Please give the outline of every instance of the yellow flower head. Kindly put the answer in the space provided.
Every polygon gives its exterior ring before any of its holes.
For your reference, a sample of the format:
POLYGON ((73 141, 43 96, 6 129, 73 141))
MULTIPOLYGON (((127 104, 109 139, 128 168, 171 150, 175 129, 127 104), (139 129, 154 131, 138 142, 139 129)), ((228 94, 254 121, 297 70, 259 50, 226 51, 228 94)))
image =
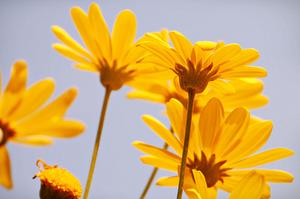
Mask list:
MULTIPOLYGON (((271 134, 272 124, 270 121, 260 121, 253 123, 249 123, 250 117, 249 112, 243 108, 237 108, 225 115, 223 106, 217 98, 212 98, 199 114, 194 114, 191 129, 191 134, 187 160, 187 169, 199 171, 203 174, 206 183, 210 193, 213 195, 218 188, 231 192, 241 178, 249 173, 249 168, 251 171, 253 167, 260 166, 289 156, 293 154, 291 150, 284 148, 278 148, 269 150, 255 154, 266 142, 271 134)), ((184 139, 184 107, 177 100, 171 100, 167 105, 167 112, 174 134, 169 131, 164 125, 152 117, 147 115, 143 117, 144 122, 161 138, 175 151, 175 153, 140 142, 134 142, 134 146, 148 155, 141 158, 142 162, 160 168, 169 170, 177 173, 180 166, 184 139)), ((267 182, 292 182, 293 176, 287 172, 276 170, 257 169, 256 172, 264 176, 267 182)), ((159 179, 158 185, 169 186, 177 186, 180 177, 176 176, 159 179)), ((195 183, 191 175, 185 175, 185 184, 189 184, 194 187, 195 183)))
POLYGON ((7 188, 12 188, 12 184, 10 166, 10 162, 8 152, 5 145, 10 142, 28 145, 40 146, 52 144, 52 137, 67 138, 76 136, 83 132, 84 126, 81 122, 63 118, 66 112, 76 97, 78 91, 74 88, 69 89, 49 104, 46 103, 54 92, 55 85, 53 80, 49 78, 40 81, 27 88, 26 89, 27 75, 27 66, 25 61, 18 61, 12 66, 11 76, 6 88, 2 90, 1 83, 2 79, 0 75, 0 169, 0 184, 7 188))
POLYGON ((71 15, 75 25, 86 47, 86 48, 83 47, 72 38, 61 28, 57 26, 53 26, 52 29, 57 38, 63 43, 61 44, 54 44, 52 47, 64 56, 74 61, 75 61, 75 67, 83 70, 100 73, 101 83, 112 90, 117 90, 130 81, 138 74, 142 71, 141 67, 136 65, 142 60, 145 53, 143 49, 135 48, 134 41, 136 34, 136 18, 133 12, 129 10, 124 10, 119 13, 116 20, 111 34, 100 9, 96 3, 92 3, 87 14, 80 7, 73 7, 71 10, 71 15))
POLYGON ((82 189, 80 181, 71 173, 67 170, 62 168, 60 168, 56 165, 54 166, 50 166, 41 160, 38 160, 36 164, 40 170, 40 172, 34 176, 34 178, 38 177, 39 178, 41 182, 40 197, 42 199, 80 199, 82 194, 82 189), (40 164, 42 164, 42 169, 40 164))
POLYGON ((251 63, 258 59, 259 55, 255 49, 241 49, 239 44, 225 44, 222 42, 216 43, 218 42, 201 41, 197 42, 193 45, 184 35, 176 31, 170 31, 169 36, 173 44, 173 48, 165 41, 153 34, 149 33, 145 36, 148 36, 149 40, 148 42, 141 42, 139 45, 148 50, 154 55, 152 59, 147 59, 148 62, 156 63, 158 67, 163 67, 172 70, 179 78, 181 88, 187 91, 191 89, 198 93, 202 93, 210 82, 218 80, 229 80, 234 78, 255 77, 262 77, 266 76, 266 72, 263 68, 247 66, 251 63))

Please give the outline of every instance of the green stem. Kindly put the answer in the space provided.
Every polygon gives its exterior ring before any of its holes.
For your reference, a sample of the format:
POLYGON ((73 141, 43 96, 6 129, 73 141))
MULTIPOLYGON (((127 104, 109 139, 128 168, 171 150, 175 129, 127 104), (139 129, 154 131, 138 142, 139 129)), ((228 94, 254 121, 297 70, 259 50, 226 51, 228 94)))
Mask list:
POLYGON ((100 118, 96 137, 93 151, 92 158, 90 165, 88 177, 85 188, 84 197, 82 198, 87 199, 88 199, 89 192, 92 181, 94 171, 98 154, 98 152, 100 144, 102 132, 105 118, 106 111, 107 109, 110 96, 111 92, 111 89, 107 88, 105 90, 105 94, 102 106, 100 118))
POLYGON ((192 120, 193 104, 195 95, 195 91, 192 89, 188 89, 188 104, 187 111, 186 126, 184 142, 183 150, 182 154, 182 158, 179 176, 179 182, 178 186, 177 199, 181 199, 182 197, 183 188, 184 182, 184 176, 186 164, 187 157, 189 144, 190 136, 190 129, 192 120))

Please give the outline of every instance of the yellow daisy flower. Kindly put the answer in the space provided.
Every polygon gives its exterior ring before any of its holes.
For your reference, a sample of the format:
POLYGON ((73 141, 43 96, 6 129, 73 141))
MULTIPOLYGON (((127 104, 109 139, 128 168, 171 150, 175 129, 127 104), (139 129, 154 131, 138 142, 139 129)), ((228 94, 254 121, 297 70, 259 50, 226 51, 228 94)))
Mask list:
MULTIPOLYGON (((270 189, 266 182, 265 177, 254 170, 253 170, 243 177, 238 183, 229 196, 229 199, 266 199, 270 198, 270 189)), ((185 191, 187 194, 189 199, 212 199, 208 197, 209 195, 209 191, 206 183, 205 178, 201 172, 200 171, 192 170, 193 179, 194 179, 196 187, 192 188, 185 187, 185 191)))
MULTIPOLYGON (((285 148, 276 148, 255 154, 266 142, 271 133, 272 127, 272 122, 268 121, 262 121, 252 124, 249 123, 250 114, 245 108, 237 108, 224 117, 224 110, 222 104, 217 98, 212 98, 199 114, 194 114, 191 129, 190 143, 187 154, 187 160, 186 169, 201 171, 207 184, 211 198, 213 199, 218 187, 230 193, 242 177, 249 173, 249 169, 269 163, 293 155, 292 151, 285 148)), ((148 155, 141 157, 141 161, 146 164, 159 168, 169 170, 177 173, 180 166, 184 140, 184 113, 185 109, 181 103, 173 99, 167 105, 167 113, 174 132, 174 134, 169 131, 162 123, 152 117, 147 115, 143 116, 144 122, 162 139, 175 151, 175 153, 153 146, 138 141, 133 143, 134 146, 148 155)), ((267 182, 293 182, 293 176, 286 172, 278 170, 258 169, 255 171, 264 176, 267 182)), ((157 184, 164 186, 177 186, 179 181, 178 175, 170 177, 162 178, 158 180, 157 184)), ((189 183, 195 186, 195 182, 190 175, 185 175, 185 179, 184 186, 189 183)))
MULTIPOLYGON (((246 78, 242 79, 236 79, 229 82, 228 83, 232 89, 228 90, 219 90, 219 88, 208 86, 211 88, 206 90, 202 93, 196 95, 194 101, 194 112, 199 112, 207 103, 211 98, 216 97, 221 101, 224 107, 225 111, 230 111, 237 107, 237 106, 241 106, 249 109, 253 109, 261 107, 268 103, 268 98, 262 94, 263 88, 263 83, 259 80, 251 78, 246 78)), ((153 102, 166 104, 165 103, 169 102, 173 98, 179 101, 187 108, 188 94, 180 87, 179 82, 177 77, 173 81, 151 80, 139 80, 140 84, 136 84, 135 89, 127 94, 128 98, 133 99, 141 99, 153 102)))
POLYGON ((50 78, 39 81, 30 87, 26 89, 27 75, 27 64, 23 61, 18 61, 12 66, 11 76, 6 88, 2 91, 1 84, 2 79, 0 75, 0 169, 0 184, 6 188, 10 189, 13 185, 12 182, 9 155, 6 146, 9 142, 28 145, 39 146, 52 144, 52 137, 67 138, 76 136, 83 132, 84 126, 81 122, 64 118, 65 113, 68 109, 76 97, 78 91, 74 88, 69 89, 49 104, 45 105, 46 101, 50 98, 54 90, 54 81, 50 78))
POLYGON ((136 18, 133 12, 129 10, 122 10, 117 17, 111 34, 100 9, 96 3, 92 3, 87 14, 80 7, 73 7, 71 10, 71 15, 75 25, 86 47, 86 48, 83 47, 77 42, 66 32, 61 28, 53 25, 52 30, 57 38, 63 43, 61 44, 54 44, 53 48, 61 54, 75 62, 75 67, 82 70, 99 73, 101 82, 105 86, 112 90, 119 90, 124 84, 128 84, 135 77, 144 71, 145 67, 137 64, 142 60, 145 55, 144 49, 136 48, 134 41, 136 34, 136 18))
POLYGON ((71 173, 67 170, 63 168, 59 168, 57 165, 53 166, 51 166, 47 165, 44 161, 40 160, 38 160, 36 164, 37 166, 40 170, 40 172, 33 177, 34 180, 37 176, 40 179, 41 183, 40 194, 40 198, 43 199, 80 199, 82 194, 82 187, 80 181, 71 173))
POLYGON ((240 44, 225 44, 221 42, 217 43, 208 41, 201 41, 197 42, 193 45, 184 35, 176 31, 172 31, 168 34, 174 47, 172 47, 165 41, 153 34, 148 33, 148 38, 150 38, 148 42, 141 42, 139 45, 149 51, 154 55, 152 60, 147 59, 148 62, 156 63, 157 67, 163 67, 167 69, 171 69, 179 78, 181 88, 187 91, 190 89, 197 93, 202 93, 210 82, 217 81, 220 83, 225 80, 249 77, 254 78, 266 76, 266 72, 263 68, 250 66, 247 66, 259 58, 259 53, 254 49, 241 49, 240 44))

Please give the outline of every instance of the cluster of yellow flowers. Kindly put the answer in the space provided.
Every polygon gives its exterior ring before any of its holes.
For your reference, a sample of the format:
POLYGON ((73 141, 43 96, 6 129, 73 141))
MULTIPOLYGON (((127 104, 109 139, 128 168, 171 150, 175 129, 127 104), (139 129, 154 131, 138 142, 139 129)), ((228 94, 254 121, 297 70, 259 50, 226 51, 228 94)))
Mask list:
MULTIPOLYGON (((111 92, 119 90, 124 84, 134 88, 127 96, 132 99, 142 99, 164 104, 170 124, 168 127, 150 115, 143 115, 143 120, 165 143, 164 147, 156 147, 140 141, 133 142, 134 147, 146 154, 140 161, 155 168, 140 198, 144 199, 158 169, 164 169, 174 172, 174 176, 159 178, 157 186, 178 186, 177 199, 181 199, 183 190, 189 199, 216 199, 218 190, 229 192, 229 199, 265 199, 271 196, 269 182, 278 183, 293 182, 293 176, 289 173, 281 170, 254 168, 293 155, 292 151, 285 148, 277 148, 257 153, 267 141, 272 131, 272 122, 250 115, 249 110, 267 105, 268 99, 262 95, 263 83, 258 79, 267 76, 266 69, 250 65, 259 58, 259 54, 254 48, 242 49, 238 43, 227 44, 223 42, 199 41, 192 44, 181 32, 164 30, 159 32, 147 33, 136 41, 136 17, 131 10, 123 10, 118 15, 111 34, 97 3, 92 3, 87 13, 78 7, 71 8, 71 16, 85 46, 81 45, 59 26, 53 26, 52 31, 61 43, 54 44, 53 48, 64 56, 74 61, 74 68, 97 73, 105 92, 91 164, 83 197, 87 199, 98 154, 105 115, 108 105, 111 92)), ((17 61, 12 67, 10 80, 3 91, 0 78, 0 184, 6 188, 12 188, 11 166, 6 146, 8 142, 40 146, 52 144, 52 137, 69 138, 81 134, 84 130, 84 126, 81 122, 64 118, 65 113, 77 95, 77 89, 71 88, 50 103, 46 104, 54 90, 54 81, 48 78, 40 81, 27 88, 27 67, 25 61, 17 61)), ((72 198, 77 199, 82 197, 81 183, 70 172, 57 166, 50 166, 40 160, 36 163, 41 171, 33 177, 41 180, 40 198, 72 198)))

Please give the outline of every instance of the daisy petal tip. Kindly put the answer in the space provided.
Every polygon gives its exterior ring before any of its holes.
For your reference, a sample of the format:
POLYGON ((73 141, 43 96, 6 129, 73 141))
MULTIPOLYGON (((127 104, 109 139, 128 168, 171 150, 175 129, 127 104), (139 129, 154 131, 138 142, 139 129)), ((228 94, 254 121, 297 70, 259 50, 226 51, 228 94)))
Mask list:
POLYGON ((24 59, 20 59, 20 60, 15 61, 14 66, 17 67, 18 70, 22 70, 26 68, 27 68, 27 63, 24 59))
POLYGON ((138 146, 143 142, 139 141, 134 141, 131 143, 134 147, 138 148, 138 146))

